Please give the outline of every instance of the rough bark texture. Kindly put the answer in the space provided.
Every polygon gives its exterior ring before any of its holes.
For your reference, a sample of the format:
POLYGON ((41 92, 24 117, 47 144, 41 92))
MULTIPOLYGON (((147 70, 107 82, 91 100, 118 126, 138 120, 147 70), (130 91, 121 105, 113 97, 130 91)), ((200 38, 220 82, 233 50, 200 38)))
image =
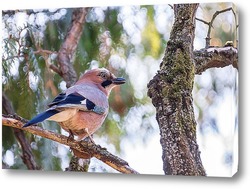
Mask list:
POLYGON ((174 6, 175 20, 166 49, 164 57, 161 64, 160 69, 153 79, 148 83, 148 94, 157 110, 156 116, 160 129, 160 141, 162 148, 163 169, 165 174, 174 175, 206 175, 200 157, 200 153, 196 139, 196 125, 193 107, 192 91, 195 73, 195 69, 192 57, 193 55, 193 43, 195 27, 195 15, 198 4, 179 4, 174 6))
POLYGON ((197 74, 201 74, 206 70, 210 68, 217 67, 217 68, 231 65, 237 69, 238 69, 238 50, 235 48, 231 46, 227 47, 213 47, 205 49, 198 50, 193 53, 194 54, 195 72, 197 74))

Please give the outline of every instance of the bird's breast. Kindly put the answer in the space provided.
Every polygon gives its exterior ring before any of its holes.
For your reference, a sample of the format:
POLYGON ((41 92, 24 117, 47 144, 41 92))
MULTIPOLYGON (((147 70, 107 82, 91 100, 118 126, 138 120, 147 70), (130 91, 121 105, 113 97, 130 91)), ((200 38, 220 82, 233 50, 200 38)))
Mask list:
POLYGON ((88 112, 78 111, 73 117, 65 121, 59 123, 61 127, 65 130, 69 132, 69 130, 75 135, 80 136, 78 137, 82 139, 88 136, 86 134, 86 128, 90 135, 94 133, 96 130, 100 128, 105 119, 107 115, 107 112, 103 113, 105 114, 100 115, 93 112, 88 112), (83 134, 84 136, 84 137, 82 136, 83 134))

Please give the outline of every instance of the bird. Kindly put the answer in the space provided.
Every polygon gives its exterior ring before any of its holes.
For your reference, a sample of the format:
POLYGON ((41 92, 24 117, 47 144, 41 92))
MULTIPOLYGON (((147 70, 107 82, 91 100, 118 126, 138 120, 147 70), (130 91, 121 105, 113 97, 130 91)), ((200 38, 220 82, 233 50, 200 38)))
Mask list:
POLYGON ((48 104, 48 109, 41 113, 36 116, 23 125, 24 128, 41 122, 45 120, 54 121, 58 123, 63 129, 69 133, 69 137, 73 137, 76 136, 78 141, 85 139, 86 137, 90 137, 91 141, 93 142, 91 135, 99 129, 103 123, 109 111, 109 105, 108 98, 112 89, 116 86, 126 83, 125 79, 121 77, 116 77, 115 75, 105 68, 95 68, 84 73, 75 84, 67 89, 56 96, 52 102, 48 104))

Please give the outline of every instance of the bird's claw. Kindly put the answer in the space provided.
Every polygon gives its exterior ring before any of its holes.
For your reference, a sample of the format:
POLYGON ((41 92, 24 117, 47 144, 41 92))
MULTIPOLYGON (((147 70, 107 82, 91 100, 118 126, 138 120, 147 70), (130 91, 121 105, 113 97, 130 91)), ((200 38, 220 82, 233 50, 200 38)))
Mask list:
POLYGON ((67 142, 75 140, 74 139, 74 135, 72 131, 70 129, 69 131, 69 135, 67 139, 67 142))

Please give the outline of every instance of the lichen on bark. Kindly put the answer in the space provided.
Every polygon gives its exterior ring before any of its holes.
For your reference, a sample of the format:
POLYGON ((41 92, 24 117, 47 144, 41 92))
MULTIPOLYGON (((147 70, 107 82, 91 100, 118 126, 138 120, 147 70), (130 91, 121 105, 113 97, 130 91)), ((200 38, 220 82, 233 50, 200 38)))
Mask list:
POLYGON ((156 116, 160 129, 160 141, 162 148, 163 169, 165 174, 178 175, 206 175, 200 158, 200 154, 196 138, 196 125, 193 108, 192 92, 195 73, 195 69, 192 57, 195 24, 194 19, 195 14, 198 4, 179 4, 174 6, 175 16, 175 20, 166 49, 165 53, 158 72, 148 84, 148 94, 151 99, 153 104, 156 108, 156 116))

